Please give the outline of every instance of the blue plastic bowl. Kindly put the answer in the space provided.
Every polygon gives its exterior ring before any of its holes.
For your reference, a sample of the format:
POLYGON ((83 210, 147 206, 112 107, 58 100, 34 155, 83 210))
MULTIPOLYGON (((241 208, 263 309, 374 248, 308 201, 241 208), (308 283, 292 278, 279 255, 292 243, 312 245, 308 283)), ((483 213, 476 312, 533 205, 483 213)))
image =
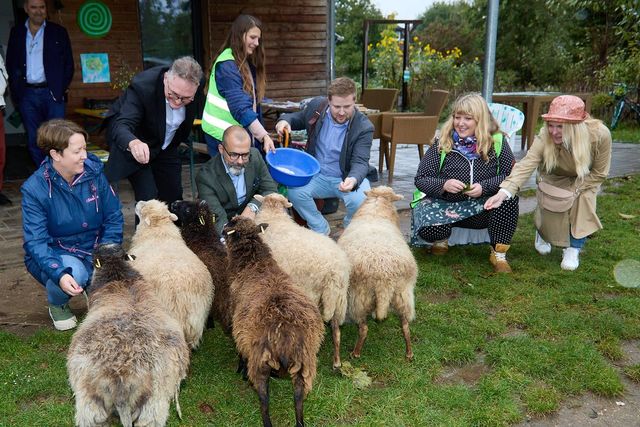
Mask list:
POLYGON ((275 152, 268 152, 266 156, 266 161, 271 175, 276 182, 291 187, 298 187, 306 185, 320 170, 320 164, 314 157, 303 151, 289 148, 277 148, 275 152))

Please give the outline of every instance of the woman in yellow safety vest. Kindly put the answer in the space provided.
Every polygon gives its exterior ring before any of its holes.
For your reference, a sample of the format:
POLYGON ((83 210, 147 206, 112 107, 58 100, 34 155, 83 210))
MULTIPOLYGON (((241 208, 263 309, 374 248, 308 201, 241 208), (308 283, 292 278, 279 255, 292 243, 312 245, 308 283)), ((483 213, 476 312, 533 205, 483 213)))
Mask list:
POLYGON ((265 52, 261 43, 262 31, 262 22, 251 15, 241 14, 234 20, 231 29, 212 66, 205 106, 202 117, 202 127, 210 156, 218 155, 218 146, 221 142, 224 130, 233 125, 243 126, 253 136, 255 146, 258 140, 264 152, 275 150, 273 141, 260 121, 260 104, 265 92, 265 52))

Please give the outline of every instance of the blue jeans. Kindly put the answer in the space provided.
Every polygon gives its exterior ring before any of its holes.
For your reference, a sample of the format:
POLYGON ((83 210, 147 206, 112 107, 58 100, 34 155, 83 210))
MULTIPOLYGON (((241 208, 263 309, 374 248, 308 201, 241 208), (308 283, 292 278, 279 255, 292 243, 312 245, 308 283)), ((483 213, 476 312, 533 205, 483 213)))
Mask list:
MULTIPOLYGON (((87 269, 82 260, 71 255, 61 255, 62 263, 64 267, 70 267, 72 270, 71 274, 78 284, 80 286, 84 289, 88 286, 90 272, 87 269)), ((46 281, 47 301, 52 305, 60 306, 68 303, 71 297, 60 288, 59 283, 55 283, 50 279, 43 275, 42 282, 46 281)))
POLYGON ((364 191, 371 189, 369 181, 365 178, 357 190, 345 193, 338 189, 338 185, 342 182, 342 178, 326 176, 321 174, 316 174, 307 185, 300 187, 292 187, 288 188, 288 197, 296 210, 307 222, 308 227, 312 230, 325 235, 329 235, 330 231, 330 227, 327 221, 318 210, 314 202, 314 198, 325 198, 336 197, 342 199, 346 207, 347 213, 343 220, 344 227, 348 226, 354 214, 366 198, 364 191))
POLYGON ((573 237, 570 232, 570 247, 580 249, 582 249, 587 239, 586 237, 578 239, 573 237))
POLYGON ((28 147, 29 153, 36 166, 39 166, 47 155, 37 145, 37 130, 42 123, 48 120, 56 118, 64 118, 65 110, 65 105, 63 100, 55 101, 52 96, 48 88, 25 88, 24 96, 20 101, 20 111, 22 119, 28 138, 28 147))

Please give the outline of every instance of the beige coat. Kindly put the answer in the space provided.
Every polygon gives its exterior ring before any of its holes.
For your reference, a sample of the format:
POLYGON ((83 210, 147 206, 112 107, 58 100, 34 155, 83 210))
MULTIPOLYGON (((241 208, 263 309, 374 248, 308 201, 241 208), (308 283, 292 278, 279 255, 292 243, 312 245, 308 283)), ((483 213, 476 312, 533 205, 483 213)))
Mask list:
POLYGON ((596 196, 601 185, 608 175, 611 161, 611 133, 601 122, 590 135, 591 143, 591 164, 589 173, 582 179, 578 179, 572 154, 562 146, 556 147, 558 154, 558 166, 548 174, 542 167, 543 141, 537 137, 524 158, 515 165, 510 175, 502 182, 501 186, 512 194, 516 194, 520 188, 528 179, 535 169, 539 170, 536 182, 544 181, 561 188, 576 192, 578 195, 569 211, 562 213, 551 212, 538 205, 536 209, 534 219, 536 227, 545 241, 557 246, 565 247, 569 246, 569 228, 574 238, 584 238, 603 227, 596 213, 596 196))

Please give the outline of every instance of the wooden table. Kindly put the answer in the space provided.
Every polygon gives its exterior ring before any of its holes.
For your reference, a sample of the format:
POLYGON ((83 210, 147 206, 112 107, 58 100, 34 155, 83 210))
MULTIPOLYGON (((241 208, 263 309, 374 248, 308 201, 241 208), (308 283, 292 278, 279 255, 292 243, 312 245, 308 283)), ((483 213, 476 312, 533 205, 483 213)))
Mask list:
MULTIPOLYGON (((522 132, 521 149, 526 147, 528 150, 533 142, 535 130, 542 104, 550 102, 556 97, 565 94, 560 92, 505 92, 501 93, 495 93, 491 96, 493 102, 513 104, 523 104, 525 119, 522 132)), ((589 112, 591 104, 591 93, 574 93, 571 94, 579 97, 584 100, 586 111, 589 112)))
POLYGON ((78 114, 82 117, 83 121, 83 126, 89 134, 93 133, 97 131, 101 128, 103 122, 108 112, 108 109, 98 109, 78 108, 73 111, 78 114))

